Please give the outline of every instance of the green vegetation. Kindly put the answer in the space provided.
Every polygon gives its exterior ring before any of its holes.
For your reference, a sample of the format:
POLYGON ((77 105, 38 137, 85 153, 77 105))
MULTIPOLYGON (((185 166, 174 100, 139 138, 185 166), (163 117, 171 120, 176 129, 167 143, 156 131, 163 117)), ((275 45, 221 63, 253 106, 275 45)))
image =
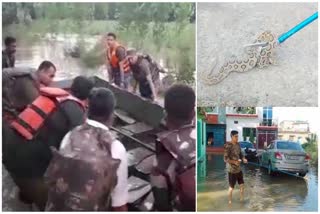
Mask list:
POLYGON ((205 119, 205 114, 208 112, 214 112, 215 108, 216 107, 197 107, 197 118, 200 119, 205 119))
POLYGON ((169 72, 175 76, 177 81, 190 83, 194 83, 195 59, 195 3, 3 3, 2 11, 3 13, 3 37, 10 35, 17 37, 18 40, 30 42, 42 37, 49 33, 62 35, 73 34, 79 34, 78 42, 81 52, 81 58, 85 65, 89 67, 96 67, 103 64, 105 55, 103 44, 99 40, 93 49, 89 50, 85 47, 85 38, 99 35, 103 36, 107 32, 115 32, 123 44, 143 52, 150 54, 157 59, 163 61, 169 72))
POLYGON ((307 153, 311 156, 311 163, 314 164, 318 165, 318 138, 316 134, 311 134, 311 136, 306 138, 307 142, 308 143, 303 144, 302 146, 307 153))

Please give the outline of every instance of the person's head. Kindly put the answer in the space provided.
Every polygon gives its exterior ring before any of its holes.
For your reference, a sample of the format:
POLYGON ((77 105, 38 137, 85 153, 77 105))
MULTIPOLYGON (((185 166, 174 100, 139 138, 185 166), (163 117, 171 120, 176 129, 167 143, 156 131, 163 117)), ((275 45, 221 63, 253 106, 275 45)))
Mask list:
POLYGON ((16 51, 16 39, 13 37, 6 37, 4 42, 5 42, 6 51, 11 54, 14 54, 16 51))
POLYGON ((94 82, 90 79, 84 76, 79 76, 74 79, 72 84, 71 87, 71 91, 72 95, 76 97, 81 100, 86 100, 89 96, 91 90, 94 86, 94 82))
POLYGON ((167 125, 170 126, 179 126, 187 124, 192 122, 192 120, 195 114, 195 93, 194 93, 193 89, 188 86, 180 84, 177 84, 168 89, 168 90, 165 94, 164 102, 164 106, 167 114, 167 125))
POLYGON ((137 53, 135 49, 131 49, 127 51, 127 58, 130 64, 136 64, 137 60, 138 62, 138 57, 137 53))
POLYGON ((115 99, 114 95, 112 91, 106 88, 93 88, 90 93, 89 96, 88 103, 89 107, 88 112, 88 118, 94 120, 98 121, 102 123, 107 124, 111 121, 116 102, 115 99))
POLYGON ((113 47, 115 46, 117 37, 116 36, 114 33, 111 32, 106 35, 106 40, 108 47, 113 47))
POLYGON ((234 130, 232 130, 230 136, 231 134, 231 142, 233 143, 237 143, 238 141, 238 131, 234 130))
POLYGON ((55 76, 56 71, 56 67, 55 66, 52 62, 48 61, 43 61, 39 66, 39 67, 37 71, 37 76, 40 83, 46 86, 49 86, 52 82, 55 76))

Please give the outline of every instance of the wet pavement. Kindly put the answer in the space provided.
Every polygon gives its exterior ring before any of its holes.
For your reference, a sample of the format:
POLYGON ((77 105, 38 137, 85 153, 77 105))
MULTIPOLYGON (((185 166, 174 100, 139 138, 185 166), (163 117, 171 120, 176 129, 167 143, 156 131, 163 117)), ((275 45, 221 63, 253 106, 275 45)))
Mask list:
POLYGON ((245 184, 245 198, 244 202, 240 202, 239 186, 236 185, 233 195, 232 207, 228 205, 227 191, 228 189, 228 179, 222 154, 209 154, 206 161, 198 165, 198 173, 206 171, 206 175, 198 176, 198 184, 197 207, 198 211, 314 211, 318 211, 318 172, 316 167, 311 167, 310 172, 306 175, 306 179, 298 178, 292 176, 281 174, 271 177, 267 174, 267 170, 256 166, 252 164, 242 166, 245 184))

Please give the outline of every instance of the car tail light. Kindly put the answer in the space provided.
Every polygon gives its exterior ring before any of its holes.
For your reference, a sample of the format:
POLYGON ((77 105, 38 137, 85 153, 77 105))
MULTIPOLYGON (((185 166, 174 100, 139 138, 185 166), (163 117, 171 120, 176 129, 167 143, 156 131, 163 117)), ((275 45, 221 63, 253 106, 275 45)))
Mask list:
POLYGON ((282 154, 279 152, 275 152, 275 158, 281 160, 282 158, 282 154))
POLYGON ((305 159, 307 161, 311 160, 311 158, 309 154, 306 154, 305 159))

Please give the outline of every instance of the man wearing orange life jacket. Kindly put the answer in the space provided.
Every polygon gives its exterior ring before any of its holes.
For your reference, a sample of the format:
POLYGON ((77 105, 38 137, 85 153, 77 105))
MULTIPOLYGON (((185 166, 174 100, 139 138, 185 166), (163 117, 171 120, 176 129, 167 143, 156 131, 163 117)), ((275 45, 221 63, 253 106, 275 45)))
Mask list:
POLYGON ((5 135, 3 139, 3 163, 20 189, 20 195, 23 200, 30 203, 35 203, 43 211, 47 198, 47 188, 43 181, 43 175, 52 157, 50 145, 58 149, 62 140, 66 133, 75 127, 83 123, 85 119, 85 101, 88 96, 90 91, 93 87, 93 82, 82 76, 75 78, 70 90, 73 95, 59 88, 42 87, 40 90, 40 96, 33 101, 26 109, 22 111, 14 121, 10 123, 10 127, 4 129, 5 135))
POLYGON ((116 39, 116 35, 113 33, 108 33, 106 37, 107 49, 107 55, 106 64, 108 69, 109 75, 109 81, 110 83, 114 82, 117 86, 127 89, 129 85, 131 76, 131 72, 129 63, 126 58, 126 51, 125 47, 124 47, 118 43, 116 39))

